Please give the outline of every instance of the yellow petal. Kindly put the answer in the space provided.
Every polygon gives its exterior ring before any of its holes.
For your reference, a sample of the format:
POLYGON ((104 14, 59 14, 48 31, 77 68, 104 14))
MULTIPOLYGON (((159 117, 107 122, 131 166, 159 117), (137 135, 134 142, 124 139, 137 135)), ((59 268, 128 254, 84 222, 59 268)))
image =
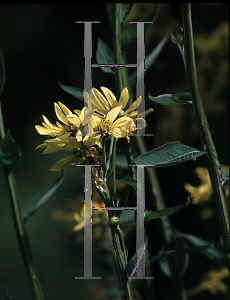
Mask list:
POLYGON ((101 113, 105 115, 106 115, 110 108, 107 101, 104 97, 97 89, 93 88, 92 88, 91 92, 92 96, 92 102, 93 108, 94 108, 101 113))
POLYGON ((123 138, 127 136, 128 134, 127 130, 124 130, 120 128, 114 128, 113 131, 112 129, 110 134, 116 138, 123 138))
POLYGON ((69 123, 68 122, 67 118, 66 117, 57 103, 54 103, 55 109, 56 114, 59 120, 65 124, 69 123))
POLYGON ((117 105, 117 101, 115 95, 108 89, 104 87, 101 87, 101 89, 106 97, 107 100, 111 108, 115 108, 117 105))
POLYGON ((66 106, 59 101, 58 104, 59 106, 63 111, 65 115, 69 115, 72 114, 71 110, 66 106))
POLYGON ((44 143, 40 145, 35 148, 35 150, 42 148, 47 147, 46 143, 44 143))
POLYGON ((49 121, 43 114, 42 116, 45 122, 48 126, 52 128, 57 129, 57 126, 56 126, 49 121))
POLYGON ((64 146, 68 139, 71 133, 69 133, 71 132, 67 133, 53 139, 46 140, 45 142, 46 144, 52 146, 50 145, 54 146, 55 144, 57 145, 64 146))
POLYGON ((78 116, 74 114, 69 114, 71 115, 67 115, 67 117, 68 121, 78 128, 80 127, 80 120, 78 116))
POLYGON ((127 117, 122 117, 118 119, 114 122, 114 124, 115 128, 120 127, 124 127, 126 128, 128 126, 132 126, 130 125, 134 122, 133 121, 131 118, 127 117))
POLYGON ((70 156, 69 156, 65 158, 62 159, 53 165, 50 169, 50 171, 59 171, 64 167, 74 160, 75 159, 77 158, 76 155, 72 155, 70 156))
POLYGON ((123 111, 126 106, 128 102, 129 98, 128 89, 126 88, 124 88, 121 93, 118 105, 122 107, 121 108, 123 111))
POLYGON ((68 143, 66 143, 64 147, 60 149, 63 151, 74 151, 78 148, 81 147, 81 143, 77 142, 76 137, 71 137, 68 139, 68 143))
POLYGON ((61 148, 60 146, 55 146, 57 145, 53 146, 49 146, 51 145, 47 146, 47 147, 43 152, 42 154, 48 154, 56 152, 62 149, 61 148))
POLYGON ((107 119, 113 122, 116 118, 117 117, 119 112, 120 112, 121 108, 120 106, 118 107, 117 107, 109 111, 106 117, 106 119, 107 119))
POLYGON ((44 135, 53 135, 60 134, 60 129, 45 128, 39 125, 35 125, 35 127, 39 134, 44 135))
POLYGON ((137 117, 142 118, 145 116, 146 116, 154 110, 151 108, 146 111, 137 115, 137 117))
POLYGON ((136 128, 138 129, 142 129, 146 127, 146 123, 144 119, 142 118, 137 118, 136 121, 136 128))
POLYGON ((128 113, 137 109, 137 106, 138 108, 142 100, 142 99, 141 95, 138 99, 133 102, 131 106, 127 109, 125 113, 127 114, 128 113))
POLYGON ((82 140, 82 135, 83 137, 81 130, 79 130, 76 135, 76 138, 77 142, 81 142, 82 140))

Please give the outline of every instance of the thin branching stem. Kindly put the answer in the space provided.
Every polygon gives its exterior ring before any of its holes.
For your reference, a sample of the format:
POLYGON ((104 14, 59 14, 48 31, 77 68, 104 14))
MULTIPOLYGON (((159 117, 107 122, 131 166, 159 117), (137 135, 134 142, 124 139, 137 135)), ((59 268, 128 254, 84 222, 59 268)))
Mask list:
POLYGON ((225 251, 226 257, 230 252, 230 238, 229 217, 228 206, 226 197, 222 183, 222 174, 220 165, 217 154, 210 131, 206 116, 203 105, 201 95, 199 89, 198 81, 196 71, 196 67, 194 47, 193 36, 192 20, 191 15, 191 3, 183 3, 182 6, 183 28, 184 32, 184 37, 185 57, 187 74, 189 82, 191 94, 192 96, 194 113, 196 121, 200 134, 201 140, 207 152, 206 160, 207 162, 207 166, 211 181, 215 197, 218 218, 225 251))
MULTIPOLYGON (((43 300, 43 294, 41 286, 37 276, 34 264, 33 259, 32 253, 26 228, 23 222, 22 213, 20 205, 19 193, 17 187, 14 170, 10 170, 8 167, 3 164, 4 172, 7 182, 10 198, 10 203, 12 214, 13 222, 14 224, 14 228, 18 242, 21 254, 24 264, 28 280, 34 300, 43 300)), ((5 133, 3 124, 3 115, 1 109, 1 104, 0 106, 0 145, 5 136, 5 133)))

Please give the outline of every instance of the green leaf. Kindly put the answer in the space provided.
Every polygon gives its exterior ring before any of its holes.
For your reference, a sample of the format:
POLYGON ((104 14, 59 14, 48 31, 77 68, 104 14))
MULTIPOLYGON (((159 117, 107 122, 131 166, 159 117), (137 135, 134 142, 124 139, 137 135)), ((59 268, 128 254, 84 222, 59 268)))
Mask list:
MULTIPOLYGON (((122 211, 122 215, 120 217, 120 223, 123 224, 130 224, 135 222, 135 218, 134 217, 136 213, 136 210, 130 209, 132 210, 128 209, 130 210, 124 210, 122 211)), ((152 210, 145 209, 145 217, 153 212, 152 210)))
MULTIPOLYGON (((99 65, 100 64, 114 64, 114 59, 113 54, 109 47, 99 38, 98 41, 96 53, 96 59, 99 65)), ((112 67, 106 66, 108 67, 100 67, 102 71, 103 71, 106 73, 113 74, 114 76, 114 72, 113 67, 112 67)))
POLYGON ((228 182, 229 180, 229 170, 227 171, 222 174, 223 185, 225 186, 228 182))
POLYGON ((160 218, 162 217, 171 215, 181 210, 187 206, 190 202, 189 196, 187 200, 184 204, 183 204, 176 206, 160 210, 156 211, 152 213, 147 216, 145 216, 145 224, 150 221, 154 219, 160 218))
POLYGON ((6 76, 5 71, 5 67, 4 60, 1 48, 0 49, 0 97, 4 88, 6 76))
POLYGON ((63 182, 64 176, 64 172, 62 169, 61 175, 54 181, 46 187, 33 198, 26 204, 25 205, 22 209, 23 222, 25 223, 31 215, 32 215, 42 207, 49 199, 54 193, 61 184, 63 182))
POLYGON ((177 36, 174 36, 171 32, 171 39, 174 44, 175 44, 179 51, 180 51, 181 55, 184 55, 184 48, 183 35, 179 33, 177 33, 177 36))
POLYGON ((133 187, 136 192, 137 190, 137 180, 129 177, 125 177, 119 174, 116 174, 116 180, 117 180, 121 182, 129 185, 133 187))
POLYGON ((156 97, 149 95, 148 96, 150 100, 159 104, 164 105, 175 106, 185 104, 192 104, 192 100, 191 95, 190 93, 183 93, 179 94, 175 94, 175 95, 170 94, 166 94, 160 95, 156 97))
MULTIPOLYGON (((83 95, 84 89, 77 88, 73 87, 68 87, 70 86, 62 85, 59 81, 59 84, 63 90, 74 97, 83 101, 84 101, 84 97, 83 95)), ((88 91, 85 92, 88 92, 90 94, 92 93, 88 91)))
POLYGON ((8 131, 3 139, 1 143, 0 152, 0 157, 4 165, 10 170, 11 170, 20 162, 22 154, 20 149, 18 145, 15 141, 11 135, 10 131, 8 129, 8 131))
POLYGON ((191 247, 187 247, 182 249, 178 249, 174 250, 166 251, 164 253, 152 258, 150 261, 151 263, 164 257, 164 258, 169 257, 177 256, 181 255, 192 254, 200 252, 205 250, 211 247, 213 247, 214 246, 209 244, 207 245, 197 246, 191 247))
MULTIPOLYGON (((138 25, 134 24, 133 25, 129 27, 122 31, 121 36, 121 40, 123 45, 125 45, 132 41, 133 40, 137 38, 137 26, 138 25)), ((155 22, 156 19, 160 10, 161 5, 159 4, 156 10, 144 19, 143 21, 146 21, 155 22)), ((151 23, 146 23, 144 26, 146 32, 148 28, 153 24, 151 23)))
POLYGON ((134 3, 121 3, 120 19, 120 24, 122 25, 129 15, 130 14, 133 7, 134 3))
MULTIPOLYGON (((228 264, 226 259, 224 255, 219 249, 215 247, 212 247, 204 250, 202 250, 202 253, 217 264, 224 267, 228 268, 228 264)), ((195 246, 200 246, 207 245, 208 243, 208 242, 200 238, 190 234, 187 234, 178 232, 177 234, 176 232, 176 236, 180 236, 186 239, 192 244, 195 246)))
MULTIPOLYGON (((139 66, 140 70, 145 70, 146 73, 157 59, 161 52, 165 44, 168 39, 168 34, 167 32, 161 41, 160 41, 156 47, 152 50, 150 54, 146 57, 145 62, 143 61, 141 65, 139 66)), ((136 82, 136 76, 137 72, 135 71, 129 78, 131 85, 134 85, 136 82)))
POLYGON ((127 266, 126 271, 127 276, 130 280, 130 277, 132 277, 136 270, 145 251, 145 249, 147 242, 147 236, 145 236, 145 242, 137 251, 130 260, 127 266))
POLYGON ((134 163, 137 165, 141 165, 159 167, 166 167, 179 164, 189 160, 196 160, 196 158, 202 155, 206 154, 206 151, 201 151, 197 149, 181 143, 182 142, 176 141, 175 142, 171 142, 164 145, 158 148, 145 153, 134 159, 134 163))

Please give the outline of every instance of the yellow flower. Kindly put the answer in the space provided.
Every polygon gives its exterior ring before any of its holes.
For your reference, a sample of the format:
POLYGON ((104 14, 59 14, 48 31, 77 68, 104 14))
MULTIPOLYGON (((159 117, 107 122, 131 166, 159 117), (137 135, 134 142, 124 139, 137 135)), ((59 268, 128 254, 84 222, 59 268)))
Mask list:
MULTIPOLYGON (((104 94, 105 98, 97 89, 93 88, 92 88, 91 92, 92 96, 92 108, 97 112, 102 115, 107 115, 110 110, 115 108, 117 107, 121 107, 119 114, 120 117, 128 117, 132 118, 135 123, 136 121, 136 125, 137 129, 141 129, 145 127, 146 125, 145 120, 142 118, 150 113, 154 110, 152 108, 142 113, 138 114, 136 110, 139 106, 142 100, 142 99, 141 95, 137 100, 136 99, 128 109, 124 110, 127 104, 129 99, 129 95, 128 90, 127 88, 124 88, 121 93, 119 101, 118 102, 114 94, 108 89, 104 87, 100 87, 104 94)), ((89 94, 87 98, 90 98, 89 94)))
POLYGON ((43 114, 44 123, 43 121, 43 127, 39 125, 34 125, 39 134, 43 135, 47 135, 52 138, 47 139, 44 143, 35 148, 36 150, 42 148, 46 148, 43 153, 46 154, 52 153, 60 150, 67 151, 76 151, 77 148, 81 147, 81 140, 88 146, 96 145, 96 144, 100 146, 101 144, 98 136, 92 135, 91 136, 87 135, 83 138, 84 128, 90 121, 90 114, 85 106, 79 113, 79 110, 76 110, 76 114, 72 113, 65 105, 60 102, 54 103, 55 111, 58 118, 64 125, 63 126, 60 122, 56 122, 57 125, 52 124, 43 114))
POLYGON ((113 136, 117 138, 124 138, 126 137, 129 143, 129 139, 128 134, 133 132, 134 130, 135 132, 136 127, 132 119, 128 117, 121 117, 117 119, 119 113, 121 109, 121 107, 115 107, 107 113, 105 117, 94 116, 94 120, 95 122, 93 126, 94 133, 102 136, 103 137, 110 135, 108 136, 113 136))

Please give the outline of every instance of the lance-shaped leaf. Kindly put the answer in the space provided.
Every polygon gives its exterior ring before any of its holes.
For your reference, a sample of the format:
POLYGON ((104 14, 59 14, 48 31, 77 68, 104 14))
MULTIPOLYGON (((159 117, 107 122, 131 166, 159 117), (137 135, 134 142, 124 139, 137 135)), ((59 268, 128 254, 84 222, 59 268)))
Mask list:
POLYGON ((175 165, 180 164, 189 160, 196 160, 196 158, 202 155, 206 154, 206 151, 201 151, 197 149, 181 143, 182 142, 176 141, 175 142, 171 142, 164 145, 158 148, 145 153, 134 159, 134 163, 137 165, 141 165, 159 167, 166 167, 175 165))
POLYGON ((166 94, 160 95, 156 97, 149 95, 148 96, 150 100, 159 104, 164 105, 175 106, 185 104, 192 104, 192 100, 191 95, 190 93, 183 93, 179 94, 174 94, 176 95, 170 94, 166 94))
MULTIPOLYGON (((215 247, 212 247, 204 250, 202 250, 202 253, 217 264, 224 267, 228 268, 228 264, 227 259, 224 255, 219 249, 215 247)), ((196 236, 179 232, 175 234, 177 235, 175 236, 180 236, 186 239, 192 244, 195 246, 200 246, 207 245, 208 243, 208 242, 196 236)))
POLYGON ((229 170, 227 171, 222 174, 222 179, 224 187, 228 182, 229 180, 229 170))
POLYGON ((0 97, 4 88, 6 75, 5 74, 5 67, 2 51, 0 47, 0 97))
MULTIPOLYGON (((128 209, 130 210, 125 210, 121 211, 123 212, 121 216, 120 217, 120 223, 123 224, 131 224, 135 222, 135 218, 136 210, 132 209, 128 209)), ((145 209, 145 213, 143 211, 143 216, 144 218, 144 213, 145 215, 145 217, 154 212, 151 210, 145 209)))
POLYGON ((0 157, 3 163, 8 169, 9 171, 11 170, 20 162, 22 154, 20 149, 18 145, 15 141, 11 135, 9 129, 2 141, 0 147, 0 157))
POLYGON ((184 55, 184 46, 183 35, 179 33, 177 33, 177 36, 174 36, 171 32, 171 39, 174 44, 175 44, 179 51, 180 51, 181 55, 184 55))
POLYGON ((25 223, 31 215, 32 215, 42 207, 49 199, 54 193, 61 184, 63 182, 64 176, 64 172, 62 169, 61 175, 54 181, 46 187, 33 198, 26 204, 25 205, 22 209, 23 222, 25 223))
POLYGON ((176 206, 156 211, 146 216, 145 217, 145 223, 146 223, 154 219, 160 218, 166 216, 168 216, 180 211, 181 210, 187 206, 190 202, 189 196, 187 200, 184 204, 183 204, 176 206))
MULTIPOLYGON (((98 41, 96 53, 96 59, 99 65, 100 64, 114 64, 114 59, 113 54, 109 47, 99 38, 98 41)), ((108 67, 100 67, 102 71, 106 72, 104 73, 113 74, 114 76, 114 72, 113 67, 112 67, 106 66, 108 67)))
POLYGON ((119 174, 116 174, 116 180, 117 180, 121 182, 129 185, 133 187, 136 192, 137 190, 137 180, 129 177, 125 177, 119 174))
POLYGON ((122 25, 129 15, 133 7, 134 3, 121 3, 120 19, 120 24, 122 25))
POLYGON ((152 258, 150 261, 150 263, 151 263, 162 258, 164 258, 176 256, 191 254, 197 253, 205 250, 211 247, 213 247, 213 245, 208 244, 206 245, 190 247, 187 247, 182 249, 178 249, 167 251, 157 256, 152 258))
MULTIPOLYGON (((147 72, 157 59, 161 52, 165 44, 168 39, 168 34, 167 32, 163 38, 151 52, 146 58, 144 63, 144 60, 137 69, 143 70, 146 72, 147 72)), ((140 74, 139 76, 143 76, 145 74, 142 72, 138 72, 138 73, 135 71, 129 78, 131 85, 134 85, 139 78, 136 79, 136 74, 140 74)))
MULTIPOLYGON (((76 98, 80 100, 84 101, 84 97, 83 94, 84 90, 79 88, 72 87, 64 85, 62 85, 59 81, 59 84, 64 91, 76 98)), ((91 92, 89 91, 85 91, 88 92, 90 94, 91 92)))
POLYGON ((130 260, 127 266, 126 273, 128 278, 132 277, 136 270, 138 266, 143 255, 144 255, 145 249, 147 242, 147 236, 145 236, 145 242, 137 251, 130 260))
MULTIPOLYGON (((121 36, 121 40, 123 45, 127 44, 128 43, 137 38, 137 26, 138 25, 134 24, 133 25, 129 27, 122 31, 121 36)), ((141 21, 145 21, 154 22, 156 19, 160 10, 161 5, 159 3, 157 9, 143 20, 141 21)), ((153 24, 151 23, 147 23, 143 26, 145 26, 145 32, 146 32, 148 28, 153 24)))

